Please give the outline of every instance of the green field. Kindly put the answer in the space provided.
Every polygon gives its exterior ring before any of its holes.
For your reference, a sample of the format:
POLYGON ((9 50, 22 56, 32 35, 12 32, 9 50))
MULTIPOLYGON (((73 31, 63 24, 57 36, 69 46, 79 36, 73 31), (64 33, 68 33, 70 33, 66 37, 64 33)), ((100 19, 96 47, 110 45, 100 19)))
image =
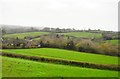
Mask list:
POLYGON ((19 38, 23 38, 27 36, 29 36, 33 37, 45 34, 49 34, 49 32, 29 32, 25 33, 21 33, 11 34, 7 34, 2 37, 7 37, 12 38, 10 37, 14 38, 18 37, 19 38))
POLYGON ((114 45, 118 45, 118 41, 120 40, 107 40, 107 42, 113 44, 114 45))
POLYGON ((36 40, 36 41, 41 39, 39 38, 35 38, 32 40, 36 40))
MULTIPOLYGON (((78 37, 92 38, 94 38, 92 37, 99 38, 103 36, 99 33, 95 33, 83 32, 71 32, 67 33, 56 33, 59 34, 64 35, 62 34, 66 35, 78 37)), ((25 33, 21 33, 11 34, 7 34, 2 37, 11 37, 9 38, 13 37, 16 38, 16 37, 20 38, 24 38, 26 36, 32 36, 30 37, 34 36, 33 37, 45 34, 49 34, 49 32, 29 32, 25 33)))
POLYGON ((3 72, 2 76, 5 77, 118 77, 118 72, 116 71, 101 70, 95 69, 85 68, 79 67, 75 67, 63 65, 52 64, 46 63, 37 62, 28 60, 13 58, 6 57, 2 57, 2 61, 3 61, 2 65, 3 69, 2 67, 2 74, 3 72))
POLYGON ((103 36, 99 33, 95 33, 83 32, 71 32, 67 33, 57 33, 63 35, 67 35, 71 36, 80 37, 91 38, 95 37, 93 38, 99 38, 103 36))
POLYGON ((93 54, 80 52, 65 50, 61 49, 47 48, 39 48, 35 49, 15 49, 3 50, 3 52, 6 52, 19 54, 33 56, 38 56, 45 57, 50 58, 48 57, 54 58, 58 59, 56 58, 63 59, 77 61, 86 62, 98 64, 112 64, 117 65, 118 63, 118 57, 110 56, 103 55, 93 54))

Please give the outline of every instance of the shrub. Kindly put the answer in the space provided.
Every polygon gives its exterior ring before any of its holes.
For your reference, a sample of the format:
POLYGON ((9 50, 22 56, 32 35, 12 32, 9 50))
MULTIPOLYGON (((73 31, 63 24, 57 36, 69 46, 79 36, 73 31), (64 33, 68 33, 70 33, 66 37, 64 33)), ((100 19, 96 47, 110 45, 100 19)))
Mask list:
POLYGON ((76 43, 76 47, 77 51, 84 52, 89 52, 96 53, 97 51, 96 46, 92 41, 88 40, 84 40, 80 41, 77 45, 76 43))
POLYGON ((114 46, 108 43, 103 43, 99 45, 98 48, 98 49, 102 51, 101 53, 104 54, 111 55, 118 56, 118 52, 119 54, 117 46, 114 46))

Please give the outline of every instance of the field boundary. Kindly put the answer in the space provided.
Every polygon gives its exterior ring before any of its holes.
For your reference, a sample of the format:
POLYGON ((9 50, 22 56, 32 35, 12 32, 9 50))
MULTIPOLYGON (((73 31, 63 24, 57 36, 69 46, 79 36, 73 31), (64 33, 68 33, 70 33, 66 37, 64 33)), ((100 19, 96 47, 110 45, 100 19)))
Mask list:
POLYGON ((30 60, 41 62, 53 63, 57 64, 68 65, 82 67, 90 68, 97 69, 109 70, 120 71, 120 66, 118 65, 110 65, 96 64, 84 62, 71 61, 67 60, 63 60, 51 58, 40 57, 34 56, 20 55, 22 54, 16 54, 5 52, 4 53, 0 52, 0 55, 9 57, 18 58, 30 60))

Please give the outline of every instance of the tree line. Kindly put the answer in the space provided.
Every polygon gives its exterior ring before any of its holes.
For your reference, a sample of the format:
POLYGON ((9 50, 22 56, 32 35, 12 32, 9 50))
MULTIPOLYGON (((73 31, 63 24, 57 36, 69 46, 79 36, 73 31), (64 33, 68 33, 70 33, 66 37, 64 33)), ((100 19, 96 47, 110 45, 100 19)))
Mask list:
POLYGON ((53 34, 49 34, 47 35, 42 35, 38 38, 40 38, 39 40, 29 39, 23 38, 25 39, 19 39, 18 37, 16 38, 3 38, 2 41, 2 45, 1 45, 3 49, 6 48, 4 49, 9 48, 9 49, 14 48, 43 48, 47 47, 48 48, 56 48, 63 49, 72 50, 76 51, 89 53, 102 54, 116 56, 120 56, 118 45, 113 45, 109 43, 100 42, 101 38, 92 39, 90 38, 77 38, 72 36, 64 35, 53 34), (99 42, 97 42, 98 40, 99 42))

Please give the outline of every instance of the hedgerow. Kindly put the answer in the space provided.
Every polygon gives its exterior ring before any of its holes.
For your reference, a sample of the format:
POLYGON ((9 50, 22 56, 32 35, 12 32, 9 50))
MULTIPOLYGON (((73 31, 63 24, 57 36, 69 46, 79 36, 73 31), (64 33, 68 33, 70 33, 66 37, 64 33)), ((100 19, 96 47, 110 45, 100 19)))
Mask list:
POLYGON ((83 62, 71 61, 67 60, 63 60, 50 58, 39 57, 35 56, 30 56, 18 54, 14 54, 6 52, 2 52, 4 53, 0 53, 0 55, 10 57, 19 58, 31 60, 35 61, 44 62, 53 63, 67 65, 77 66, 90 68, 101 69, 111 70, 120 71, 120 66, 116 65, 106 65, 98 64, 83 62))

